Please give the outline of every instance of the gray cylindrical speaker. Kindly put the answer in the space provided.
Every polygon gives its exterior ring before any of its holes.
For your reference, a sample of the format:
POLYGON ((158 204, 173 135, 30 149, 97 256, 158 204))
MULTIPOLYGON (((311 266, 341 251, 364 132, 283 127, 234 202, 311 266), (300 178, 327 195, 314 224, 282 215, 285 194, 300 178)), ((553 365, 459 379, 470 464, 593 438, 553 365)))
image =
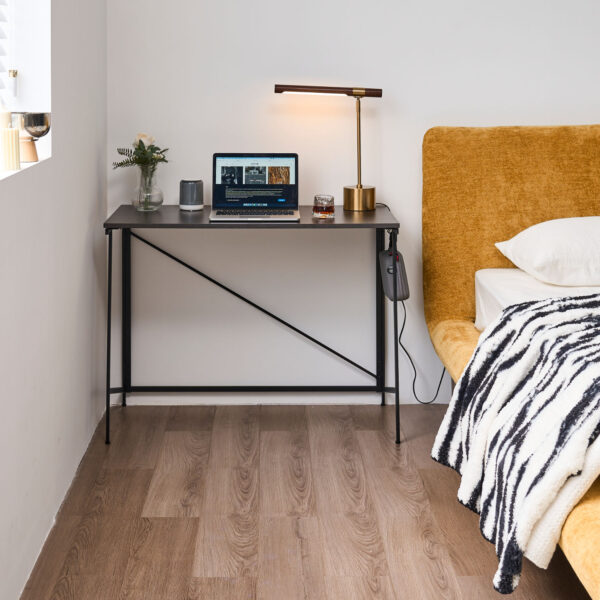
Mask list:
POLYGON ((179 205, 181 210, 194 211, 203 209, 203 184, 202 180, 180 180, 180 196, 179 205))

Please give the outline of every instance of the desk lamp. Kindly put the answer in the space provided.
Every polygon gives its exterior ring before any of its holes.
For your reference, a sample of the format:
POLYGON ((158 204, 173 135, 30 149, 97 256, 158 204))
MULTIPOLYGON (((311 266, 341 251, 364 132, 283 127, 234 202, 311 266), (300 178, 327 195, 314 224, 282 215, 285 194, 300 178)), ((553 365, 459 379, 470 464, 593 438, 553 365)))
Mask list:
POLYGON ((361 97, 382 97, 382 89, 374 88, 360 88, 298 85, 285 85, 275 84, 274 93, 330 94, 350 96, 356 98, 357 132, 357 174, 358 182, 356 186, 344 186, 344 209, 354 211, 374 210, 375 206, 375 186, 362 186, 361 173, 361 97))

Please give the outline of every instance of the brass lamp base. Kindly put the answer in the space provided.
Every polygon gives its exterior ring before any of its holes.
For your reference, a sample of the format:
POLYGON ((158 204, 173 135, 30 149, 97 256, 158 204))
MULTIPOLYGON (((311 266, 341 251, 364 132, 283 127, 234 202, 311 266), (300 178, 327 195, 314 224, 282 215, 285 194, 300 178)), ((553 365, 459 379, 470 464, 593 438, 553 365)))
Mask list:
POLYGON ((344 186, 344 210, 355 211, 367 211, 375 209, 375 186, 344 186))

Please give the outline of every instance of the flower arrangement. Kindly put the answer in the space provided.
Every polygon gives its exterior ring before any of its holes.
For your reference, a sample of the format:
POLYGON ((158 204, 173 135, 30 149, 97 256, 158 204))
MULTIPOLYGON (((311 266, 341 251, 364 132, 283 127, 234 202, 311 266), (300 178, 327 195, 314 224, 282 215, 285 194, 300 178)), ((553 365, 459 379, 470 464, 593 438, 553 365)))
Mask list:
POLYGON ((113 169, 124 167, 135 166, 149 168, 155 170, 158 164, 162 162, 168 162, 165 155, 169 148, 161 149, 155 145, 155 138, 144 133, 139 133, 132 145, 134 148, 117 148, 118 154, 127 158, 118 162, 113 163, 113 169))
POLYGON ((140 184, 133 201, 137 209, 141 211, 150 211, 157 210, 162 203, 163 197, 162 192, 154 184, 154 177, 158 163, 167 163, 166 153, 169 148, 159 148, 155 143, 155 138, 144 133, 139 133, 133 143, 131 148, 117 148, 118 154, 125 157, 122 161, 113 162, 113 169, 125 167, 136 166, 140 168, 140 184))

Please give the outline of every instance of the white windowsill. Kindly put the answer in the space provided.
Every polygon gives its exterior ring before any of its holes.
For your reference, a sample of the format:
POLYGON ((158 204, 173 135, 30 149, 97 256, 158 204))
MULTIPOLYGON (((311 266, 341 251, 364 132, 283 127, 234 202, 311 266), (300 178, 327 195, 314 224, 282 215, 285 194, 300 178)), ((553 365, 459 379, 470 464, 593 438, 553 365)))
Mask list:
POLYGON ((52 157, 50 156, 46 157, 41 157, 37 162, 31 163, 22 163, 21 169, 17 170, 5 171, 0 172, 0 181, 1 181, 26 170, 30 169, 30 168, 40 164, 45 161, 52 157))

